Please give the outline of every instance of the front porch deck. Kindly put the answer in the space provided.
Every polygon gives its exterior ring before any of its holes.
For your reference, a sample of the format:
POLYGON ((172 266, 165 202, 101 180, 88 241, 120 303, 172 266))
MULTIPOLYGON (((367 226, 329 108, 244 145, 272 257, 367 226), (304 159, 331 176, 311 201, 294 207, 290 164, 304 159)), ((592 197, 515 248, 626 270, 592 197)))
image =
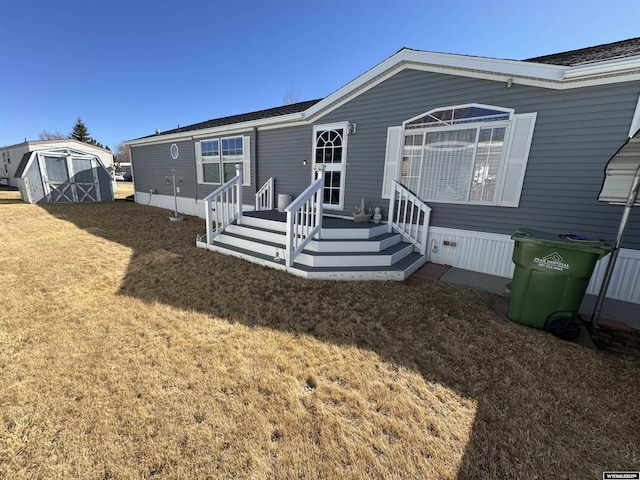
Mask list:
MULTIPOLYGON (((388 223, 384 222, 377 224, 372 222, 364 223, 358 223, 350 219, 340 217, 330 216, 325 214, 323 217, 323 229, 368 229, 379 228, 384 225, 386 227, 388 223)), ((280 212, 276 210, 262 210, 260 211, 255 211, 243 212, 243 218, 247 218, 247 217, 286 223, 287 217, 286 212, 280 212)))
POLYGON ((257 211, 243 212, 241 223, 235 221, 208 243, 204 237, 197 241, 197 246, 233 256, 309 279, 360 280, 404 280, 426 262, 426 257, 417 252, 412 244, 404 241, 401 235, 388 232, 388 223, 358 223, 346 218, 323 216, 320 238, 311 240, 290 267, 286 266, 284 259, 287 213, 274 210, 257 211))

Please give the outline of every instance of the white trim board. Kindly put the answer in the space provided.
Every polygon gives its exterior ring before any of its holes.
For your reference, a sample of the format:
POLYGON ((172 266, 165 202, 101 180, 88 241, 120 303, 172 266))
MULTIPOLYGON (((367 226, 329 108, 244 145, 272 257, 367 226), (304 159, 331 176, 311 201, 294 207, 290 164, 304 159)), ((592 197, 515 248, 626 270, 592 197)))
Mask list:
MULTIPOLYGON (((175 208, 174 197, 171 195, 151 194, 148 192, 135 191, 135 199, 136 203, 146 206, 156 207, 168 210, 172 214, 175 208)), ((203 200, 198 200, 188 197, 183 197, 177 196, 178 212, 182 214, 199 217, 205 219, 205 205, 203 200)), ((243 211, 251 211, 255 210, 255 205, 243 204, 243 211)))
MULTIPOLYGON (((512 261, 514 243, 510 235, 497 234, 484 232, 462 230, 430 226, 429 231, 427 250, 430 262, 449 265, 454 267, 502 277, 512 278, 515 267, 512 261), (445 246, 444 241, 453 242, 456 246, 445 246), (437 247, 437 252, 433 252, 434 242, 437 247)), ((606 297, 617 300, 633 303, 640 304, 640 250, 624 249, 620 250, 618 259, 606 297)), ((608 260, 610 256, 606 256, 597 263, 586 293, 592 295, 598 295, 608 260)))

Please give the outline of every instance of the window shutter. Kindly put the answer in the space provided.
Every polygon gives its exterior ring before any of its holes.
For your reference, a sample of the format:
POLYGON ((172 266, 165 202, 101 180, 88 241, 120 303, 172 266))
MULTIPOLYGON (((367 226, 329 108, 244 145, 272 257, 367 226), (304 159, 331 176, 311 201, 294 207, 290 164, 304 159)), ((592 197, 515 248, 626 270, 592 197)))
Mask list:
POLYGON ((382 193, 382 198, 389 198, 393 180, 397 180, 400 163, 400 157, 402 133, 402 127, 400 126, 388 127, 385 160, 382 193))
POLYGON ((251 186, 251 170, 250 153, 251 149, 250 142, 251 136, 244 136, 243 139, 243 186, 251 186))
POLYGON ((197 174, 197 182, 199 183, 203 183, 203 172, 202 165, 201 146, 201 142, 196 140, 195 145, 196 170, 197 174))
POLYGON ((518 207, 528 159, 537 113, 515 114, 514 118, 508 148, 503 177, 502 187, 498 204, 501 206, 514 207, 518 207))
POLYGON ((629 138, 633 137, 635 134, 640 128, 640 96, 638 100, 638 101, 632 121, 629 133, 629 138))

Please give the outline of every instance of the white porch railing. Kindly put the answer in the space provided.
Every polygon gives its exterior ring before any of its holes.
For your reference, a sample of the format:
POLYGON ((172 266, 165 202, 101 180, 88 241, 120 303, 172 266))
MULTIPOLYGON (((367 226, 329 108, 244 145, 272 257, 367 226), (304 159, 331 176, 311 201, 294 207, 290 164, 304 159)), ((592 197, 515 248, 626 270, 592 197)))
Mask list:
POLYGON ((324 165, 316 167, 316 180, 303 192, 285 209, 287 216, 285 255, 285 260, 288 267, 292 266, 294 260, 307 244, 310 241, 315 237, 319 238, 322 227, 323 203, 324 171, 324 165))
POLYGON ((388 229, 389 233, 395 230, 417 247, 421 255, 425 255, 427 247, 427 239, 431 208, 408 189, 394 180, 392 184, 389 207, 388 224, 388 229))
POLYGON ((268 210, 274 210, 274 178, 270 177, 267 181, 258 191, 255 195, 255 211, 268 210))
POLYGON ((237 220, 238 225, 242 223, 242 168, 240 164, 236 164, 236 176, 225 183, 220 187, 204 198, 205 206, 206 232, 206 239, 208 244, 212 243, 215 236, 222 232, 232 223, 237 220))

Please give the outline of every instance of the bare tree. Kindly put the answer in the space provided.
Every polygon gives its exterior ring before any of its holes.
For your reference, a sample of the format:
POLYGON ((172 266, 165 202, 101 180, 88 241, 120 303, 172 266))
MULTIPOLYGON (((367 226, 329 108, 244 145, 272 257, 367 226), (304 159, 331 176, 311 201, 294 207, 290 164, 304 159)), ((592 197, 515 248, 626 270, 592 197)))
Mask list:
POLYGON ((69 136, 58 131, 52 132, 45 130, 43 130, 39 135, 39 140, 56 140, 67 139, 69 136))
POLYGON ((283 98, 283 105, 289 105, 294 104, 298 102, 298 96, 292 87, 285 95, 283 98))
POLYGON ((122 163, 131 163, 130 148, 123 143, 125 142, 121 142, 116 145, 114 152, 114 162, 119 164, 122 163))

